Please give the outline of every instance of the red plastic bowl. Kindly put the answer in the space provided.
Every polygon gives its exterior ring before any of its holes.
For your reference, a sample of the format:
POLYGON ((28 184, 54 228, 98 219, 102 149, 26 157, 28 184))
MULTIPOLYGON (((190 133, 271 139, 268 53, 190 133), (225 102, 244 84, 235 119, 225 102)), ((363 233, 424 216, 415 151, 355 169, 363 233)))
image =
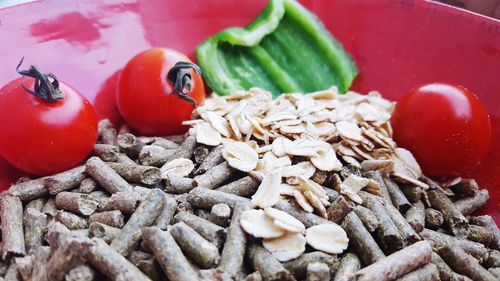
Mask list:
MULTIPOLYGON (((246 24, 259 13, 267 1, 263 0, 242 1, 238 0, 100 0, 89 1, 68 0, 60 1, 35 2, 0 10, 0 86, 16 77, 15 66, 23 55, 26 63, 34 64, 51 71, 86 95, 94 104, 100 117, 109 117, 116 122, 120 122, 114 100, 114 87, 118 73, 129 58, 140 51, 151 46, 163 46, 179 50, 193 57, 195 46, 208 36, 226 27, 246 24)), ((303 4, 319 16, 329 30, 341 41, 357 62, 361 74, 355 82, 354 89, 363 92, 378 90, 387 98, 395 100, 415 85, 429 82, 442 81, 460 84, 474 91, 486 106, 491 116, 493 128, 493 144, 488 157, 477 170, 471 171, 471 175, 478 180, 481 186, 490 189, 491 200, 483 212, 491 214, 500 222, 500 98, 500 21, 432 2, 413 0, 303 0, 303 4)))

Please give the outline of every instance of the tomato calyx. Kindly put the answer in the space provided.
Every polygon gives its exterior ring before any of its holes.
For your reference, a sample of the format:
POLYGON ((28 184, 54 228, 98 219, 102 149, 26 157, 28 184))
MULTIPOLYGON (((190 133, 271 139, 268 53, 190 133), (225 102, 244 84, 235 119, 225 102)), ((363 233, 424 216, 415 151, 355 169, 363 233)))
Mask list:
POLYGON ((197 104, 195 100, 191 97, 189 95, 192 89, 193 81, 190 71, 192 68, 197 75, 201 75, 201 70, 198 65, 188 62, 181 62, 176 63, 169 71, 167 75, 167 79, 174 85, 174 93, 180 98, 191 103, 195 108, 197 104))
POLYGON ((53 73, 42 73, 38 67, 32 65, 28 70, 18 70, 24 61, 24 57, 22 57, 16 68, 17 72, 24 77, 30 77, 35 79, 34 84, 34 91, 29 89, 21 82, 22 86, 26 92, 37 97, 38 97, 47 102, 53 102, 64 98, 62 91, 59 88, 59 81, 53 73))

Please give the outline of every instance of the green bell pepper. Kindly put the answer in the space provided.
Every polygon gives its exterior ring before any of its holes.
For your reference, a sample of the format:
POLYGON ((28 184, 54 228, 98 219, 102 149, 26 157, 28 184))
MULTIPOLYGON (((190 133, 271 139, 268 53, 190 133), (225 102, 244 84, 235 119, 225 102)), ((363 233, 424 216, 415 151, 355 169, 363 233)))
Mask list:
POLYGON ((338 87, 341 92, 347 91, 358 73, 356 66, 351 58, 314 15, 294 0, 270 0, 261 14, 244 28, 229 28, 209 38, 199 45, 196 52, 198 63, 202 70, 205 80, 215 93, 222 95, 228 95, 237 90, 247 90, 252 87, 259 87, 270 91, 274 96, 289 92, 310 92, 326 89, 334 85, 338 87))

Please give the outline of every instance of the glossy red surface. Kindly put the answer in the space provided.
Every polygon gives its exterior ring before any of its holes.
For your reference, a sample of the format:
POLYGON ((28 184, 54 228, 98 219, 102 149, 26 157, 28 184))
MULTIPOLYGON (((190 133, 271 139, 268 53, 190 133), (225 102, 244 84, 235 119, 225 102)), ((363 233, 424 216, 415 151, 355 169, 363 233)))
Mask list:
MULTIPOLYGON (((195 46, 208 36, 226 27, 245 24, 258 14, 267 0, 242 1, 238 0, 104 0, 87 1, 68 0, 37 2, 0 10, 0 32, 1 36, 0 53, 0 85, 16 77, 14 69, 20 57, 26 56, 25 62, 38 65, 50 70, 88 97, 96 106, 99 117, 114 116, 113 120, 120 120, 113 105, 113 92, 117 73, 133 55, 151 46, 169 47, 193 56, 195 46)), ((418 84, 440 81, 463 85, 475 92, 486 106, 491 116, 493 131, 492 147, 486 161, 470 174, 478 179, 481 186, 489 189, 492 199, 484 211, 493 215, 500 223, 500 101, 497 97, 500 93, 500 22, 495 20, 432 2, 417 0, 303 0, 303 4, 317 14, 331 32, 341 41, 357 62, 361 74, 355 82, 354 89, 364 92, 375 89, 381 91, 384 96, 394 100, 418 84)))
POLYGON ((28 93, 24 90, 23 86, 29 89, 34 89, 35 79, 28 77, 15 79, 0 89, 0 135, 9 137, 0 137, 0 154, 6 161, 22 171, 32 175, 43 176, 49 175, 70 169, 80 164, 91 153, 97 139, 97 118, 92 105, 75 90, 60 80, 58 86, 64 98, 50 102, 28 93))
POLYGON ((491 128, 489 116, 485 108, 477 97, 466 88, 454 85, 441 83, 433 83, 415 87, 406 94, 399 98, 390 121, 394 131, 393 137, 400 147, 404 147, 411 151, 425 174, 432 177, 449 177, 460 176, 477 167, 487 154, 491 141, 491 128))
MULTIPOLYGON (((121 73, 118 83, 116 99, 119 111, 127 124, 142 134, 155 136, 162 135, 176 135, 186 133, 189 127, 182 125, 183 121, 190 120, 194 108, 193 104, 178 97, 174 90, 174 85, 165 78, 169 72, 179 61, 190 62, 189 58, 175 50, 160 48, 152 48, 138 54, 128 61, 121 73)), ((192 78, 191 89, 189 96, 197 104, 203 104, 205 99, 205 92, 202 77, 190 70, 190 74, 192 78)))

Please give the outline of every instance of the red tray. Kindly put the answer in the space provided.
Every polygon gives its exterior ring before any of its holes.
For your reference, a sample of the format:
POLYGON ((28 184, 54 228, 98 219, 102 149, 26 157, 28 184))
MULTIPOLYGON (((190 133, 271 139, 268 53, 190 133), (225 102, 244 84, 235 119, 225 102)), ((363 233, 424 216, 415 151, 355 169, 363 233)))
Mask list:
MULTIPOLYGON (((27 63, 34 64, 56 73, 60 79, 80 90, 95 106, 100 117, 108 117, 116 122, 120 122, 115 105, 114 91, 116 78, 121 68, 132 55, 151 46, 161 46, 177 49, 193 57, 195 46, 208 36, 226 27, 246 24, 259 13, 267 1, 263 0, 242 1, 238 0, 98 0, 89 1, 68 0, 64 1, 39 1, 0 10, 0 85, 16 77, 15 66, 23 55, 27 63)), ((444 81, 461 84, 474 91, 487 107, 492 119, 493 131, 493 144, 488 157, 477 170, 471 171, 471 175, 478 180, 481 186, 490 189, 491 200, 483 211, 495 217, 496 221, 500 222, 500 101, 500 21, 437 3, 417 0, 303 0, 303 4, 317 14, 327 27, 343 44, 354 57, 361 72, 354 85, 354 89, 363 92, 370 90, 380 90, 385 97, 395 100, 416 84, 437 81, 444 81)), ((17 174, 3 169, 0 173, 13 177, 17 174)))

